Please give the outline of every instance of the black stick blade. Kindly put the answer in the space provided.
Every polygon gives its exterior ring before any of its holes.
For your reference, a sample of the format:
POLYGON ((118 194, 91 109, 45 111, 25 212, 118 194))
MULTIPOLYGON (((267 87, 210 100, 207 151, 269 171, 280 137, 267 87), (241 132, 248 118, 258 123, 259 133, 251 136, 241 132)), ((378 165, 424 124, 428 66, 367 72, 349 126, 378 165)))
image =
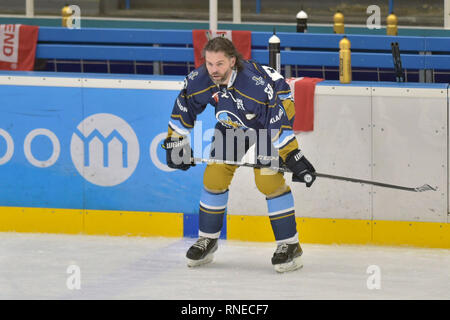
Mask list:
POLYGON ((433 190, 431 191, 435 191, 438 190, 434 188, 427 184, 425 184, 421 186, 416 188, 415 189, 416 192, 423 192, 433 190))

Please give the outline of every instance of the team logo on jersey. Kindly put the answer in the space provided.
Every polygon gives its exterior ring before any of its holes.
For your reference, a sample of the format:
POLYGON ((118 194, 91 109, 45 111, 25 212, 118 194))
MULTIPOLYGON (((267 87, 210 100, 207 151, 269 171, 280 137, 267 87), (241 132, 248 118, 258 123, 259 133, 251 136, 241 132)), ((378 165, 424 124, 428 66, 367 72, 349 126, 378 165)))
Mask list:
POLYGON ((192 80, 198 75, 198 71, 195 70, 193 71, 190 73, 189 73, 188 77, 191 81, 192 80))
POLYGON ((256 85, 264 85, 265 83, 262 77, 260 76, 258 77, 254 76, 253 75, 252 80, 254 80, 256 85))
POLYGON ((238 116, 233 113, 229 111, 224 111, 224 110, 216 113, 216 118, 221 124, 227 128, 233 129, 240 128, 246 128, 246 127, 243 122, 238 116))

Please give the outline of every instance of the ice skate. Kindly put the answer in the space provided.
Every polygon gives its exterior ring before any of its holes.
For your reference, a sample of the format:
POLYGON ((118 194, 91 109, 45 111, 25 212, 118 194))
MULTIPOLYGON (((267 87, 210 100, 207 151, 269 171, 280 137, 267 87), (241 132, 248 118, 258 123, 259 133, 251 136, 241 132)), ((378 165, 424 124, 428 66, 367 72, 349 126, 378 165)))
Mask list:
POLYGON ((189 249, 186 254, 187 262, 188 267, 194 267, 212 262, 214 253, 218 247, 218 243, 217 239, 213 239, 204 237, 200 237, 189 249))
POLYGON ((283 243, 279 244, 272 258, 272 263, 276 271, 280 273, 291 271, 301 268, 303 265, 301 260, 302 250, 299 243, 293 244, 289 244, 283 243))

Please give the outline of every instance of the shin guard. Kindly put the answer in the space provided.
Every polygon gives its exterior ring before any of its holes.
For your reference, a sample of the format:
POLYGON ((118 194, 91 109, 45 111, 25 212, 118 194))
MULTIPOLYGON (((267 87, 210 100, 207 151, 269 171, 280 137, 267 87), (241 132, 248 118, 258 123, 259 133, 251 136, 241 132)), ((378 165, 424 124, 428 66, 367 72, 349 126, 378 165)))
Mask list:
POLYGON ((277 243, 282 243, 282 242, 291 244, 298 242, 298 235, 296 227, 295 215, 294 202, 293 197, 291 191, 287 192, 274 198, 267 199, 268 211, 271 224, 277 243))
POLYGON ((201 194, 199 214, 199 236, 201 236, 214 239, 219 238, 221 230, 223 225, 223 221, 227 204, 228 198, 228 190, 222 193, 212 193, 204 189, 203 189, 201 194))

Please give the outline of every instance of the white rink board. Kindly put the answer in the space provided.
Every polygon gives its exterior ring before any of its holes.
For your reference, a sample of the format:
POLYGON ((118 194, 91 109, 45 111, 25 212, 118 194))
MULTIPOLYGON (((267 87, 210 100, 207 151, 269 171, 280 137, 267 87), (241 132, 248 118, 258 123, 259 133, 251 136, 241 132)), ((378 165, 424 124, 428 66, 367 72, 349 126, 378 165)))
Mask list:
POLYGON ((404 89, 394 92, 376 88, 372 96, 373 106, 373 179, 397 185, 414 186, 419 186, 425 183, 438 188, 437 192, 412 193, 378 187, 374 187, 373 202, 373 220, 380 220, 423 221, 434 222, 447 222, 447 92, 437 89, 424 91, 424 89, 410 88, 407 93, 404 89))
MULTIPOLYGON (((439 188, 438 192, 416 193, 328 179, 317 179, 312 188, 308 189, 302 183, 292 183, 290 174, 285 175, 287 182, 292 188, 295 200, 296 216, 301 217, 348 219, 447 222, 448 202, 448 132, 447 128, 448 106, 447 90, 430 88, 397 88, 320 85, 316 87, 314 131, 297 135, 300 147, 318 172, 388 183, 411 187, 416 187, 426 183, 439 188)), ((239 168, 230 187, 228 214, 241 215, 267 215, 267 208, 265 199, 255 186, 252 168, 239 168)))

